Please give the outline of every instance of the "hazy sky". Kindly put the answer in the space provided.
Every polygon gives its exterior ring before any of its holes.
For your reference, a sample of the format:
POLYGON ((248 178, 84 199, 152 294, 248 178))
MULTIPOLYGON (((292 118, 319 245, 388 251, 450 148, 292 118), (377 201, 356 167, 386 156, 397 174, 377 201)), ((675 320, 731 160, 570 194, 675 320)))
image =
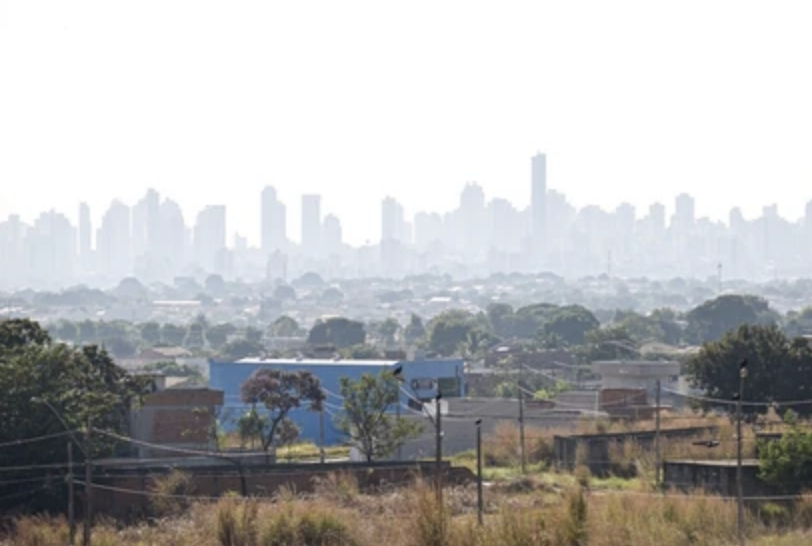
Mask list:
POLYGON ((725 217, 731 205, 740 205, 750 217, 765 203, 778 202, 781 214, 796 218, 812 195, 812 32, 812 3, 728 1, 532 1, 259 1, 211 2, 200 0, 82 1, 0 0, 0 217, 16 210, 29 220, 41 209, 53 207, 75 217, 79 200, 89 201, 96 217, 116 196, 131 204, 150 186, 182 202, 189 222, 204 204, 229 204, 229 227, 257 240, 259 190, 272 183, 288 203, 291 235, 298 240, 300 193, 323 193, 323 210, 340 214, 348 241, 355 243, 380 237, 380 200, 389 193, 403 202, 410 216, 418 208, 444 210, 456 204, 465 181, 479 181, 488 197, 503 196, 523 207, 529 202, 530 156, 538 150, 548 153, 548 183, 580 206, 591 202, 611 207, 626 199, 640 208, 657 199, 670 206, 681 189, 696 195, 700 214, 725 217))

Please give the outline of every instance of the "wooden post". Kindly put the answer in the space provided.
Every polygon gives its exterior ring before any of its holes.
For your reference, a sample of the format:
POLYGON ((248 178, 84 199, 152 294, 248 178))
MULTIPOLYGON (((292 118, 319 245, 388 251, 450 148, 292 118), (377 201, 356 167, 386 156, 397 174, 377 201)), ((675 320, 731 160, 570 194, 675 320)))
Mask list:
POLYGON ((74 546, 75 542, 76 528, 74 498, 74 479, 73 456, 73 445, 72 440, 67 443, 68 465, 68 510, 69 532, 69 542, 70 546, 74 546))

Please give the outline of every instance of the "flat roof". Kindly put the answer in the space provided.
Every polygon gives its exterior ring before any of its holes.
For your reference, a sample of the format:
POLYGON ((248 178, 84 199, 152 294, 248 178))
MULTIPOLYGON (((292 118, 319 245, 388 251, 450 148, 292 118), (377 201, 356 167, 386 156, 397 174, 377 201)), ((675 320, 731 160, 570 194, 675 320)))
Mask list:
POLYGON ((250 357, 233 362, 234 364, 265 365, 294 366, 333 366, 340 364, 360 366, 381 367, 395 366, 402 361, 396 360, 369 360, 347 359, 335 359, 331 358, 319 359, 265 359, 254 357, 250 357))
MULTIPOLYGON (((737 466, 737 461, 734 459, 708 460, 695 460, 678 459, 674 460, 667 460, 664 462, 671 464, 679 464, 699 466, 732 467, 737 466)), ((742 459, 742 466, 758 466, 760 461, 756 459, 742 459)))

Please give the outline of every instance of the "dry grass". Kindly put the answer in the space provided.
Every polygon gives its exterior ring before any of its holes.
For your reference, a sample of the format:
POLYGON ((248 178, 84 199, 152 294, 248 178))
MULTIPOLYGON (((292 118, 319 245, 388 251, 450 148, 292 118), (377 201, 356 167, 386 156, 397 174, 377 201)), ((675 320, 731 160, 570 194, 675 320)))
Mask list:
MULTIPOLYGON (((310 498, 296 497, 291 491, 273 500, 223 498, 219 502, 194 504, 181 515, 146 525, 118 528, 111 524, 100 524, 94 529, 93 546, 325 546, 370 546, 382 544, 397 546, 645 546, 732 545, 736 543, 736 511, 733 502, 711 497, 675 497, 641 493, 587 493, 576 485, 557 492, 537 487, 518 492, 487 490, 485 526, 477 526, 475 489, 470 488, 446 489, 443 503, 439 504, 432 488, 421 483, 407 489, 374 496, 360 494, 343 475, 320 482, 318 495, 310 498)), ((809 543, 812 506, 811 502, 800 502, 794 506, 764 506, 750 513, 747 524, 750 543, 759 546, 779 546, 809 543)), ((63 519, 20 518, 1 546, 62 546, 67 543, 67 527, 63 519)))

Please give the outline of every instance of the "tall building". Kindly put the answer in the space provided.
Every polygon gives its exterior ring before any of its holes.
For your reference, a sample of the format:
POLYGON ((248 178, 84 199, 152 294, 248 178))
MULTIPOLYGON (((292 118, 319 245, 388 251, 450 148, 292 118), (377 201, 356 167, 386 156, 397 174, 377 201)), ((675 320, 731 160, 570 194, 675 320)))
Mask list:
POLYGON ((263 190, 261 196, 261 247, 264 253, 269 255, 275 251, 285 249, 287 245, 286 222, 286 206, 278 199, 276 189, 270 186, 266 186, 263 190))
POLYGON ((405 235, 405 228, 404 211, 403 207, 398 201, 391 197, 387 196, 382 202, 381 209, 381 241, 396 241, 403 242, 405 235))
POLYGON ((489 226, 486 218, 485 197, 483 189, 477 183, 467 183, 460 196, 460 205, 459 209, 463 232, 463 248, 465 256, 475 259, 481 257, 487 249, 487 242, 489 238, 489 226))
POLYGON ((678 231, 684 233, 688 233, 693 227, 695 223, 695 205, 693 197, 684 193, 677 196, 675 200, 675 210, 672 225, 678 231))
POLYGON ((83 268, 89 267, 89 261, 92 251, 92 226, 89 206, 85 203, 81 203, 79 207, 79 230, 78 251, 80 262, 83 268))
POLYGON ((544 250, 548 247, 547 234, 547 221, 546 198, 547 191, 546 174, 546 154, 538 153, 531 159, 531 205, 532 227, 532 239, 536 263, 543 263, 546 251, 544 250))
POLYGON ((432 213, 420 212, 414 216, 414 242, 417 249, 422 252, 427 250, 435 244, 441 242, 443 235, 443 219, 441 215, 437 213, 432 213))
POLYGON ((162 236, 160 229, 160 195, 155 189, 149 189, 145 195, 132 209, 132 225, 131 230, 133 253, 136 259, 154 251, 162 236))
POLYGON ((118 201, 113 201, 103 217, 97 233, 97 246, 98 264, 101 270, 108 279, 117 281, 132 274, 133 269, 131 239, 131 223, 130 208, 118 201))
POLYGON ((325 254, 331 256, 340 253, 343 242, 343 232, 340 220, 337 216, 330 214, 325 216, 323 224, 323 243, 325 254))
POLYGON ((226 208, 222 205, 209 205, 198 214, 194 230, 194 244, 195 260, 206 272, 215 272, 218 268, 219 257, 226 248, 226 208))
POLYGON ((311 255, 316 255, 320 254, 321 246, 321 233, 322 229, 321 206, 321 196, 313 194, 302 195, 301 236, 301 245, 304 252, 311 255))

